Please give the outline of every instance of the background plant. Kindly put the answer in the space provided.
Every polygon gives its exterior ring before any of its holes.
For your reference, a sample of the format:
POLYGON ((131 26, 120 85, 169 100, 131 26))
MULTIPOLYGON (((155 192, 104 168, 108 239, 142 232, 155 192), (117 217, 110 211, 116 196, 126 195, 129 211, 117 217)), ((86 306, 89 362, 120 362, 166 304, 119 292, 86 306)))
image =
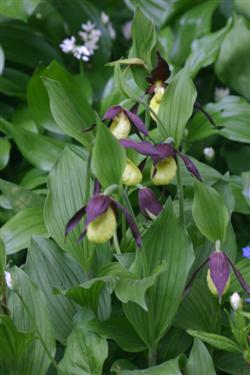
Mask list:
POLYGON ((26 375, 49 374, 140 374, 143 368, 147 374, 249 374, 249 308, 247 302, 247 285, 239 281, 238 269, 245 281, 250 283, 249 262, 249 186, 250 172, 248 161, 250 136, 249 129, 250 70, 249 59, 249 3, 243 0, 171 1, 110 1, 62 0, 2 1, 0 8, 0 90, 1 94, 0 147, 0 221, 0 287, 1 305, 0 328, 0 373, 26 375), (117 105, 138 115, 150 134, 139 133, 132 124, 128 140, 137 142, 148 141, 154 149, 161 141, 173 145, 172 177, 166 186, 153 185, 155 155, 148 148, 146 154, 126 147, 112 135, 109 121, 102 118, 107 110, 117 105), (73 215, 91 200, 96 179, 101 183, 101 191, 122 206, 116 218, 117 230, 111 240, 98 244, 89 241, 88 234, 78 243, 85 221, 73 221, 75 226, 65 239, 65 227, 73 215), (218 249, 232 262, 229 286, 223 290, 221 301, 209 291, 207 280, 207 265, 203 266, 184 294, 185 286, 199 268, 215 250, 216 240, 218 249), (169 64, 171 74, 159 84, 147 79, 157 64, 157 51, 169 64), (144 165, 142 180, 134 186, 124 186, 123 173, 128 158, 133 168, 144 165), (134 222, 139 231, 143 246, 136 246, 133 236, 134 222), (190 174, 195 165, 201 176, 201 182, 190 174), (125 220, 122 210, 130 214, 130 226, 125 220))

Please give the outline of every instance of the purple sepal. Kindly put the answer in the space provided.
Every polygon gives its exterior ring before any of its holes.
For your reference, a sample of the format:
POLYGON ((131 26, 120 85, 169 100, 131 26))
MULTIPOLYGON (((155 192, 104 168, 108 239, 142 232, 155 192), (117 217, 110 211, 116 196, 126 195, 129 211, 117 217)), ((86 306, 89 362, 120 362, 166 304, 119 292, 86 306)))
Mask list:
POLYGON ((114 106, 108 109, 105 113, 102 119, 103 120, 111 120, 120 113, 123 109, 120 105, 116 105, 118 106, 114 106))
POLYGON ((162 58, 159 52, 157 52, 157 63, 156 67, 152 70, 150 75, 147 79, 148 82, 152 84, 153 84, 157 81, 159 81, 163 82, 168 79, 171 73, 168 63, 162 58))
POLYGON ((158 200, 154 192, 145 186, 144 188, 140 188, 138 194, 139 202, 139 206, 141 211, 147 218, 151 218, 149 214, 150 213, 151 213, 155 216, 159 215, 159 214, 162 210, 162 206, 158 200))
POLYGON ((142 243, 141 236, 138 228, 132 216, 127 209, 118 202, 114 200, 112 200, 112 202, 117 209, 123 212, 124 215, 131 230, 133 236, 138 247, 141 247, 142 243))
POLYGON ((65 230, 65 239, 69 233, 76 227, 84 215, 86 210, 86 206, 84 206, 75 213, 71 218, 66 225, 65 230))
POLYGON ((124 108, 124 112, 125 112, 127 116, 131 121, 134 125, 139 131, 140 132, 146 136, 148 135, 148 131, 145 126, 144 123, 139 116, 132 112, 125 109, 124 108))
POLYGON ((146 156, 150 156, 155 158, 159 158, 162 159, 162 155, 160 151, 159 151, 150 143, 146 141, 138 142, 134 141, 130 139, 124 139, 120 140, 121 145, 126 148, 131 148, 138 152, 139 153, 146 156))
POLYGON ((103 214, 107 211, 111 204, 111 200, 109 196, 107 195, 102 194, 98 194, 98 195, 93 196, 89 201, 86 207, 86 212, 87 216, 86 217, 85 228, 93 221, 103 214))
POLYGON ((101 186, 100 182, 96 179, 95 178, 93 193, 94 196, 99 194, 101 190, 101 186))
POLYGON ((170 143, 163 143, 155 146, 154 147, 159 153, 161 156, 157 157, 159 156, 154 157, 156 156, 151 155, 152 159, 153 160, 155 164, 161 160, 163 160, 171 156, 175 158, 176 152, 172 144, 170 143))
POLYGON ((211 278, 218 292, 219 297, 222 297, 224 290, 229 279, 230 273, 230 264, 227 257, 223 252, 218 252, 216 251, 209 255, 209 266, 211 278))
POLYGON ((199 180, 202 181, 201 175, 200 174, 197 168, 193 162, 185 155, 184 155, 179 152, 178 153, 179 157, 180 156, 184 163, 188 171, 199 180))

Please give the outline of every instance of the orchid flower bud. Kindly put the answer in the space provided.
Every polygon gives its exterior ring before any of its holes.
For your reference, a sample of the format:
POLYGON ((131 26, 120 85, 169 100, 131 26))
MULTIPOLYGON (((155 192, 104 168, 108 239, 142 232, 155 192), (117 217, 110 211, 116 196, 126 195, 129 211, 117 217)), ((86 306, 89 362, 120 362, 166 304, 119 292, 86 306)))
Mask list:
POLYGON ((233 310, 238 311, 236 310, 241 310, 243 306, 242 300, 240 296, 236 291, 235 293, 233 293, 230 297, 230 303, 233 310))
POLYGON ((127 186, 131 186, 135 185, 140 184, 140 183, 142 179, 142 174, 140 170, 131 160, 127 159, 126 165, 122 176, 122 183, 127 186))
POLYGON ((207 279, 208 287, 212 294, 219 296, 220 301, 222 297, 225 294, 229 287, 230 283, 230 264, 227 257, 222 251, 216 250, 209 257, 209 269, 207 275, 207 279))
MULTIPOLYGON (((158 84, 154 90, 155 95, 151 98, 150 103, 149 105, 152 110, 157 114, 158 114, 159 108, 165 91, 164 87, 158 84)), ((155 115, 150 112, 151 117, 156 121, 155 115)))
POLYGON ((167 159, 159 161, 155 166, 152 166, 151 172, 151 176, 152 180, 155 185, 166 185, 170 183, 174 178, 176 174, 177 169, 177 165, 175 159, 172 157, 168 157, 167 159))
POLYGON ((144 188, 140 188, 138 193, 139 199, 139 204, 142 214, 148 218, 153 219, 157 216, 158 216, 162 209, 162 205, 161 205, 153 191, 146 187, 142 187, 144 188))
POLYGON ((131 125, 129 120, 125 113, 124 112, 120 112, 117 116, 115 116, 109 128, 109 129, 111 132, 116 138, 120 140, 121 139, 127 138, 129 134, 131 129, 131 125))
POLYGON ((98 243, 103 243, 111 239, 113 236, 115 232, 117 225, 115 214, 112 208, 110 206, 107 211, 98 217, 88 225, 87 230, 87 237, 91 242, 98 243))

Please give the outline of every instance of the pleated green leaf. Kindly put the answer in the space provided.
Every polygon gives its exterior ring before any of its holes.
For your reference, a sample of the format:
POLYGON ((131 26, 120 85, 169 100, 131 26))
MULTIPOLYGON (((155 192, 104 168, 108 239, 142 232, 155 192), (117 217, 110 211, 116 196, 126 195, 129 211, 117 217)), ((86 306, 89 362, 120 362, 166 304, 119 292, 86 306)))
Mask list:
POLYGON ((9 161, 11 145, 10 143, 7 139, 3 138, 1 138, 0 141, 0 170, 4 169, 8 163, 9 161))
POLYGON ((108 345, 106 339, 88 329, 85 322, 78 322, 72 332, 67 341, 67 345, 64 356, 62 360, 59 365, 59 375, 74 375, 101 375, 103 374, 102 370, 104 362, 108 355, 108 345))
POLYGON ((55 351, 55 341, 52 324, 51 325, 49 313, 47 308, 46 299, 43 293, 29 278, 21 269, 15 267, 11 272, 13 283, 24 301, 30 313, 28 313, 22 302, 15 292, 11 292, 10 294, 8 303, 14 323, 18 330, 29 332, 33 332, 37 338, 32 345, 28 346, 24 353, 23 359, 18 371, 23 375, 45 375, 51 363, 51 360, 45 351, 37 334, 37 327, 42 338, 51 356, 54 357, 55 351), (37 323, 35 328, 34 321, 37 323))
POLYGON ((65 89, 60 81, 44 77, 43 81, 49 95, 50 107, 51 112, 54 119, 59 128, 66 134, 72 137, 78 141, 83 145, 87 147, 90 147, 91 140, 93 140, 92 132, 86 132, 84 133, 81 131, 90 126, 94 123, 94 115, 92 124, 85 121, 84 118, 78 110, 76 104, 72 100, 68 93, 65 89))
POLYGON ((38 235, 46 237, 48 236, 48 233, 44 223, 43 214, 43 210, 40 208, 26 208, 18 213, 5 224, 4 224, 0 230, 0 237, 4 243, 7 255, 15 253, 19 251, 28 247, 30 243, 32 235, 38 235))
POLYGON ((108 129, 101 121, 97 119, 97 134, 93 150, 93 164, 95 172, 97 178, 100 182, 103 187, 107 187, 113 184, 119 184, 121 180, 121 177, 125 167, 126 157, 125 151, 118 141, 111 133, 108 129))
POLYGON ((28 346, 35 337, 33 333, 29 333, 18 331, 10 317, 6 315, 0 315, 0 370, 1 374, 8 375, 18 374, 21 375, 26 375, 20 370, 22 367, 22 363, 24 359, 24 353, 28 346))
POLYGON ((242 193, 249 207, 250 207, 250 173, 249 171, 247 172, 243 172, 242 175, 242 186, 243 188, 242 193))
POLYGON ((229 218, 228 212, 226 207, 220 194, 213 188, 208 186, 203 183, 196 180, 195 183, 195 191, 193 203, 192 210, 193 217, 196 225, 202 234, 206 237, 212 242, 219 240, 222 242, 224 241, 229 218))
POLYGON ((175 141, 177 147, 180 144, 182 139, 184 130, 188 120, 193 113, 193 109, 194 103, 196 99, 197 94, 195 86, 190 76, 189 72, 185 68, 174 77, 174 78, 165 91, 160 107, 158 115, 162 123, 158 123, 159 130, 164 140, 168 137, 172 137, 175 141))
POLYGON ((173 321, 175 315, 183 296, 183 292, 187 277, 194 258, 191 242, 183 226, 178 221, 174 213, 171 201, 168 201, 165 208, 161 214, 154 222, 148 230, 143 238, 143 242, 147 260, 149 273, 153 271, 156 267, 164 261, 166 265, 166 270, 157 279, 152 287, 148 290, 147 297, 147 302, 148 312, 144 311, 141 307, 131 302, 123 305, 126 316, 144 343, 150 347, 161 338, 173 321))
POLYGON ((161 364, 160 365, 151 367, 144 370, 123 370, 117 374, 121 375, 182 375, 179 365, 180 360, 178 356, 178 358, 170 360, 161 364))
POLYGON ((28 250, 28 255, 25 269, 29 276, 44 293, 46 297, 50 319, 53 325, 56 338, 60 343, 65 344, 67 338, 72 329, 72 320, 78 309, 74 303, 62 296, 55 295, 53 291, 54 287, 59 287, 68 288, 73 285, 76 285, 84 281, 84 274, 78 263, 71 257, 60 249, 53 241, 35 236, 32 240, 28 250))
POLYGON ((50 173, 48 183, 48 195, 46 201, 44 212, 44 216, 45 224, 51 237, 55 240, 60 247, 71 254, 74 258, 84 265, 88 258, 87 247, 84 246, 84 240, 79 243, 77 241, 83 228, 83 224, 78 226, 70 233, 65 241, 64 235, 65 231, 65 227, 68 221, 84 204, 86 177, 86 161, 81 158, 72 151, 66 148, 63 152, 55 167, 50 173))
POLYGON ((214 366, 213 361, 206 347, 199 339, 195 339, 194 342, 187 364, 187 375, 216 375, 215 369, 214 366))
POLYGON ((204 332, 200 331, 196 331, 190 329, 186 331, 192 336, 199 339, 216 348, 227 352, 234 353, 241 353, 241 348, 235 342, 228 338, 227 337, 211 333, 204 332))

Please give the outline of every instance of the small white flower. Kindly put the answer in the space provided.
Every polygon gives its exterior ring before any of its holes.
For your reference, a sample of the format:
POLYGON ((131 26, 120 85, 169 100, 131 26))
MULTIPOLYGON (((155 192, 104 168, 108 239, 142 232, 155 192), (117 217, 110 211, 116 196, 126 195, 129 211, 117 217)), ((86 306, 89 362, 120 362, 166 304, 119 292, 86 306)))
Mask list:
POLYGON ((215 91, 214 97, 217 102, 221 100, 225 97, 229 95, 230 94, 230 90, 227 88, 216 88, 215 91))
POLYGON ((89 59, 90 53, 86 46, 82 45, 80 46, 75 47, 74 51, 73 52, 73 56, 77 58, 79 60, 88 61, 89 59))
POLYGON ((88 22, 84 24, 85 23, 81 24, 81 28, 86 32, 91 32, 94 28, 95 30, 95 25, 96 27, 95 23, 93 23, 89 20, 88 22))
POLYGON ((213 160, 215 156, 215 152, 213 148, 211 147, 207 147, 203 149, 203 153, 206 159, 209 161, 213 160))
POLYGON ((109 17, 103 10, 101 13, 101 22, 105 25, 109 23, 109 17))
POLYGON ((7 271, 5 271, 5 281, 8 288, 11 289, 13 288, 13 285, 11 273, 7 271))
POLYGON ((112 23, 109 23, 107 27, 108 29, 109 34, 111 39, 115 39, 116 37, 116 32, 114 28, 113 27, 112 23))
POLYGON ((127 22, 123 24, 122 29, 122 31, 124 38, 128 40, 131 39, 131 29, 132 23, 131 21, 127 21, 127 22))
POLYGON ((232 294, 230 298, 230 301, 232 309, 236 311, 237 310, 242 307, 242 301, 240 295, 236 292, 232 294))
POLYGON ((76 46, 75 45, 76 40, 74 36, 72 36, 72 37, 64 39, 60 45, 61 50, 65 53, 69 53, 73 51, 74 50, 76 46))

